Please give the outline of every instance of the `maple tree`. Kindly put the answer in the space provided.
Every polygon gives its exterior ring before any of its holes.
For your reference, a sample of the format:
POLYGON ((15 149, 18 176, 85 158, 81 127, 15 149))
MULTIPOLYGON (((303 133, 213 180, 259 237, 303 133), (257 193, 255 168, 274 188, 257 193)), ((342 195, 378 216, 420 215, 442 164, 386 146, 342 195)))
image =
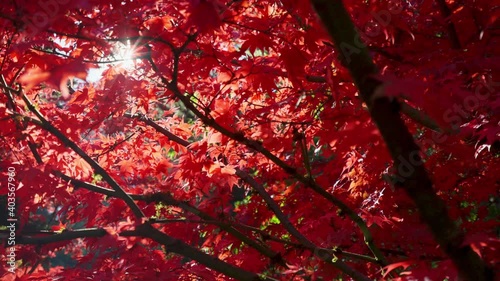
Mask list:
POLYGON ((500 88, 499 54, 500 6, 492 1, 401 0, 381 1, 295 0, 239 1, 195 0, 187 1, 7 0, 0 7, 0 127, 3 206, 7 206, 7 176, 15 181, 15 260, 9 265, 7 216, 2 214, 2 280, 48 279, 59 277, 71 280, 386 280, 494 280, 498 267, 499 234, 500 88))

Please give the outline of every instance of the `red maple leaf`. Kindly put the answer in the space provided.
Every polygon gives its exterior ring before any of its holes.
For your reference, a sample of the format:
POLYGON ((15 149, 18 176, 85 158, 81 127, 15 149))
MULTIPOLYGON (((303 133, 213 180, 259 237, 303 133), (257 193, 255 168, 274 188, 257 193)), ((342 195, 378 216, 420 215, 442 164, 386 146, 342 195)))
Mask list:
POLYGON ((24 89, 28 92, 33 88, 43 82, 47 83, 50 86, 60 90, 63 98, 68 99, 70 96, 70 91, 67 84, 68 80, 73 77, 82 79, 86 79, 87 75, 87 67, 85 63, 77 60, 44 69, 37 67, 31 68, 19 78, 19 82, 25 85, 24 89))

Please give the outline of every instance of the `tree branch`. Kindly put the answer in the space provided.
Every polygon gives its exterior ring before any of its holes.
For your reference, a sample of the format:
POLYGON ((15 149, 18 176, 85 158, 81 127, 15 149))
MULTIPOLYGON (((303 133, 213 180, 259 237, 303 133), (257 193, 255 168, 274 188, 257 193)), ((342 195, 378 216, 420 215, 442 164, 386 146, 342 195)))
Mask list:
MULTIPOLYGON (((249 246, 255 249, 265 256, 269 257, 271 259, 279 262, 285 266, 285 262, 281 260, 280 254, 272 250, 266 245, 262 245, 238 230, 228 223, 220 222, 213 217, 186 202, 179 201, 173 198, 170 194, 161 192, 150 194, 128 194, 133 200, 142 201, 149 203, 153 202, 158 203, 162 202, 168 205, 175 206, 180 208, 199 217, 209 223, 215 223, 221 227, 221 229, 227 232, 240 240, 249 246)), ((111 197, 118 197, 116 191, 85 182, 68 176, 59 171, 53 171, 53 174, 70 183, 76 188, 82 188, 111 197)), ((159 222, 156 219, 153 223, 159 222)))
POLYGON ((255 273, 247 271, 233 265, 227 263, 215 257, 211 256, 192 247, 180 240, 169 236, 148 224, 145 224, 138 227, 139 235, 152 239, 163 245, 166 251, 172 252, 194 260, 212 269, 222 273, 237 280, 246 281, 255 281, 259 280, 272 281, 278 281, 270 277, 260 276, 255 273))
POLYGON ((102 237, 108 234, 104 229, 98 228, 87 228, 89 229, 69 230, 65 230, 60 233, 48 233, 42 236, 33 236, 21 235, 20 237, 16 237, 16 244, 42 245, 47 244, 59 242, 81 238, 97 238, 102 237))
POLYGON ((393 158, 395 167, 401 167, 402 163, 420 163, 420 165, 414 165, 411 173, 403 175, 399 172, 402 181, 401 186, 417 206, 424 221, 430 228, 435 238, 441 247, 451 258, 458 270, 461 277, 466 280, 493 280, 492 272, 470 246, 464 246, 464 234, 455 224, 449 215, 445 204, 436 194, 433 189, 433 185, 419 155, 419 149, 399 115, 399 106, 386 97, 378 98, 373 101, 372 97, 377 88, 381 86, 381 82, 372 78, 378 71, 369 54, 367 47, 359 44, 360 37, 342 1, 338 0, 333 1, 327 0, 311 0, 312 4, 336 45, 337 49, 350 72, 363 100, 367 105, 373 120, 379 129, 393 158), (354 52, 346 53, 346 48, 356 48, 354 52))
MULTIPOLYGON (((119 236, 125 237, 136 236, 149 238, 165 246, 166 251, 178 254, 196 261, 210 268, 241 281, 256 281, 260 280, 271 281, 277 280, 267 277, 261 277, 257 274, 242 269, 227 263, 200 251, 178 239, 169 236, 148 224, 138 225, 135 230, 120 231, 119 236)), ((21 236, 16 239, 16 243, 21 244, 41 245, 75 239, 82 238, 97 238, 102 237, 108 234, 106 230, 99 228, 88 228, 90 229, 71 230, 67 230, 60 233, 53 233, 43 236, 21 236)))
MULTIPOLYGON (((159 76, 161 80, 166 86, 168 90, 172 91, 177 98, 206 125, 211 127, 222 134, 262 154, 279 167, 283 169, 287 173, 306 186, 310 188, 318 194, 326 199, 336 206, 350 218, 360 229, 364 237, 365 243, 378 260, 380 265, 384 266, 388 264, 384 256, 374 243, 372 234, 364 221, 354 210, 350 208, 343 202, 326 191, 320 186, 312 178, 301 175, 296 169, 289 165, 265 148, 264 148, 260 142, 248 138, 239 132, 232 132, 219 124, 212 118, 207 116, 197 109, 195 105, 191 101, 189 96, 183 95, 175 83, 169 81, 162 75, 152 59, 150 59, 151 67, 159 76)), ((174 66, 178 64, 179 56, 180 52, 174 52, 178 55, 174 55, 174 66)))

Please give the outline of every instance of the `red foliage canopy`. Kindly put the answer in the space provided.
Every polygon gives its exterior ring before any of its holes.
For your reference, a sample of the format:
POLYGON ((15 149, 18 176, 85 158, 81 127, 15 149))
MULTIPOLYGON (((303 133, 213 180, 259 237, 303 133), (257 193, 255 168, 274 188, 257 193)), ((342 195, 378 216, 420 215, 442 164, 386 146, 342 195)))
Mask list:
POLYGON ((0 8, 0 134, 1 206, 8 211, 1 216, 2 280, 50 280, 61 277, 70 280, 454 280, 458 276, 466 280, 492 280, 499 267, 500 144, 500 6, 493 1, 399 0, 382 1, 270 0, 192 0, 188 1, 118 0, 4 0, 0 8))

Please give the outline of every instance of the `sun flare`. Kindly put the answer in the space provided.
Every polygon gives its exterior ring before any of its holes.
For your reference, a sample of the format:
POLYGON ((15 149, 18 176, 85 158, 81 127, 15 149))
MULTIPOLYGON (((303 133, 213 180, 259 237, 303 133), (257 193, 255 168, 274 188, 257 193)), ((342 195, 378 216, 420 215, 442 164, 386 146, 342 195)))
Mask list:
POLYGON ((115 68, 119 68, 129 72, 135 70, 136 64, 138 59, 135 46, 134 46, 128 41, 125 43, 117 43, 114 47, 114 51, 112 55, 107 59, 108 63, 101 64, 99 68, 91 68, 88 73, 87 81, 92 82, 96 82, 102 77, 102 73, 111 66, 115 68))
POLYGON ((128 40, 126 44, 120 44, 120 45, 116 47, 115 55, 116 61, 116 66, 121 67, 126 70, 130 70, 134 69, 136 63, 134 47, 130 44, 130 40, 129 42, 128 40))

